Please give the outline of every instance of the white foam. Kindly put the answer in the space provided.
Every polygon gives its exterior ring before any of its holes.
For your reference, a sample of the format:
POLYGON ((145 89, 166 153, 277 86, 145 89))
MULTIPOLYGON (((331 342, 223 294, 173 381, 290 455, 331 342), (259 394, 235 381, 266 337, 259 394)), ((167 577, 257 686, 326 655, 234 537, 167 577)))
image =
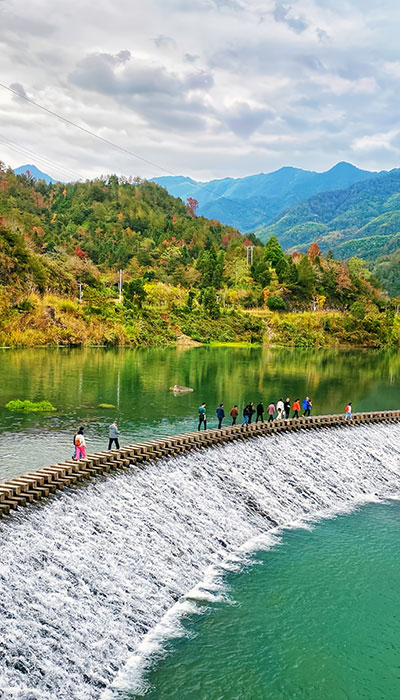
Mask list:
POLYGON ((320 519, 349 511, 367 501, 399 497, 400 447, 400 426, 379 425, 260 438, 240 444, 230 444, 133 470, 64 495, 49 503, 1 522, 0 581, 0 687, 7 690, 7 700, 54 700, 119 698, 134 687, 145 689, 143 672, 156 657, 164 652, 166 639, 186 633, 181 621, 189 614, 200 612, 217 599, 230 600, 224 581, 225 574, 253 562, 252 552, 277 545, 283 528, 309 527, 320 519))

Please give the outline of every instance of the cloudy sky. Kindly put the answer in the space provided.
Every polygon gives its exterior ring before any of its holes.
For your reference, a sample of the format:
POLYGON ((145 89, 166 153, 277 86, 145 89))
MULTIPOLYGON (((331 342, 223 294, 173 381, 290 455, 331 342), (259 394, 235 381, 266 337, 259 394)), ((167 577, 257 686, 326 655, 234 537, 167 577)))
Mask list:
MULTIPOLYGON (((323 171, 342 159, 364 168, 376 170, 400 167, 400 57, 399 44, 400 4, 393 0, 158 0, 0 0, 1 83, 172 173, 206 179, 271 171, 285 165, 323 171)), ((106 145, 0 88, 0 158, 14 167, 30 161, 59 179, 86 178, 109 172, 147 177, 166 174, 163 170, 106 145)))

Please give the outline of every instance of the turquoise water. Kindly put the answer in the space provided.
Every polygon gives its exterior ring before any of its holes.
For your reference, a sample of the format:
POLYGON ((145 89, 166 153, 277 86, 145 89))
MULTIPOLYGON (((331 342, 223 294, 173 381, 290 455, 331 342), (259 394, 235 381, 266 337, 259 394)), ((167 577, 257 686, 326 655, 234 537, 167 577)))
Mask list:
POLYGON ((145 697, 149 700, 356 700, 394 700, 400 697, 400 544, 400 502, 370 504, 353 513, 322 522, 310 530, 285 531, 280 544, 268 551, 258 551, 253 556, 253 565, 226 576, 225 585, 230 601, 209 603, 204 615, 190 615, 183 623, 187 633, 185 637, 173 639, 166 644, 167 655, 156 663, 147 676, 148 690, 131 698, 145 697))

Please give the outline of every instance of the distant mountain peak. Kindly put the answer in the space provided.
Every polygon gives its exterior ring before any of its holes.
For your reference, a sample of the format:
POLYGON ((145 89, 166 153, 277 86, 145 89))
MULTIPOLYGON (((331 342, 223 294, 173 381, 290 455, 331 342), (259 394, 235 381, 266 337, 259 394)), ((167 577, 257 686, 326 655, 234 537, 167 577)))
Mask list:
POLYGON ((360 169, 356 166, 348 162, 344 161, 340 161, 337 163, 331 168, 327 171, 325 172, 331 172, 340 170, 345 171, 343 170, 360 171, 360 169))
POLYGON ((36 180, 44 180, 48 184, 53 184, 58 181, 47 174, 38 169, 34 164, 26 164, 14 169, 14 174, 18 175, 24 174, 22 175, 30 174, 28 175, 36 180))

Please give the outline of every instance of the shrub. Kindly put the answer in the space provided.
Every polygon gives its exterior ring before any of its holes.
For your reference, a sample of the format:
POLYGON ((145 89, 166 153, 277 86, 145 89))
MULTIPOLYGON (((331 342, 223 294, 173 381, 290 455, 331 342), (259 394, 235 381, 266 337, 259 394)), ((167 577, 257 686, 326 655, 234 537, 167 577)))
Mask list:
POLYGON ((33 402, 29 400, 18 400, 12 400, 7 403, 5 407, 9 410, 16 411, 43 412, 49 411, 53 411, 57 410, 51 403, 47 401, 33 402))
POLYGON ((287 307, 285 302, 281 297, 275 296, 270 296, 267 300, 267 305, 270 310, 275 311, 286 310, 287 307))

